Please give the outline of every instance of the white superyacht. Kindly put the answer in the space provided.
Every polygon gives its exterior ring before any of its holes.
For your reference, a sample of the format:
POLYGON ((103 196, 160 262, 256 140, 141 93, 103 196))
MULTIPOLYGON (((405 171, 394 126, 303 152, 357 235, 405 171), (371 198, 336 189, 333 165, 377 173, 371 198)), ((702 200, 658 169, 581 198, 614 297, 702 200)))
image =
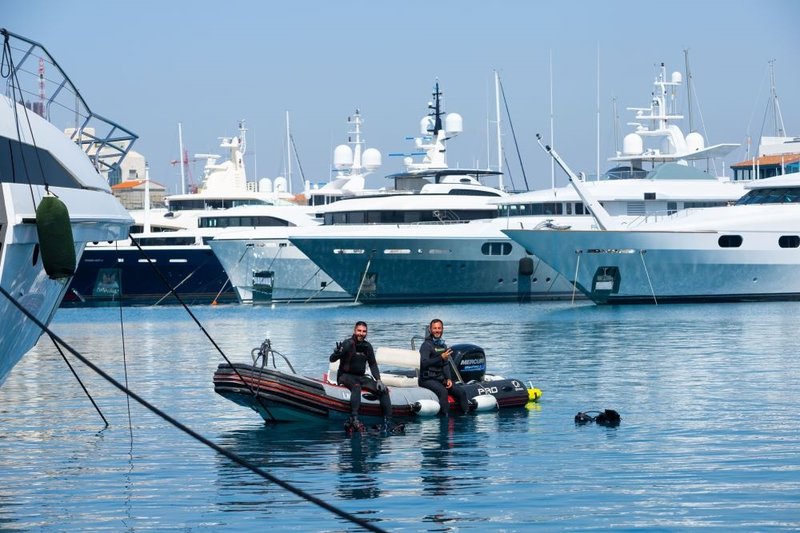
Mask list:
MULTIPOLYGON (((446 221, 399 221, 393 224, 373 224, 369 219, 358 225, 340 225, 335 218, 326 216, 326 226, 291 238, 292 242, 356 299, 363 302, 523 301, 533 299, 559 299, 572 297, 573 288, 566 280, 527 249, 508 238, 501 230, 509 228, 560 227, 592 229, 595 222, 575 191, 568 186, 518 194, 494 200, 498 211, 475 220, 454 217, 446 221)), ((735 148, 736 144, 723 144, 706 147, 704 139, 696 131, 685 135, 675 123, 683 117, 674 111, 675 89, 683 82, 678 72, 668 79, 662 63, 654 82, 655 88, 649 108, 636 108, 635 131, 625 137, 623 151, 610 159, 618 164, 602 180, 585 182, 586 186, 610 213, 630 220, 651 219, 688 208, 725 205, 738 199, 744 192, 742 184, 717 177, 698 167, 689 166, 689 162, 723 156, 735 148)))
POLYGON ((24 310, 45 326, 50 323, 64 295, 78 259, 88 242, 118 239, 126 235, 133 221, 112 193, 102 172, 113 172, 130 149, 137 135, 92 112, 74 85, 41 44, 2 29, 3 49, 1 68, 5 90, 0 99, 0 287, 0 384, 4 381, 14 366, 38 341, 44 331, 24 310), (58 205, 59 217, 53 218, 46 212, 48 205, 58 205))

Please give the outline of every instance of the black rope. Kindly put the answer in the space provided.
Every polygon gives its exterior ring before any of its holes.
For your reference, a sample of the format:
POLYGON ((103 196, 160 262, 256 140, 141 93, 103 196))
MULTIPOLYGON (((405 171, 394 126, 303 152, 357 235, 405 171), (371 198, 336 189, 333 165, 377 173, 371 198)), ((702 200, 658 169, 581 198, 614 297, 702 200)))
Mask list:
POLYGON ((237 376, 253 395, 256 400, 274 422, 276 419, 262 399, 249 383, 245 381, 244 377, 242 376, 230 360, 187 306, 160 270, 156 267, 155 263, 146 253, 135 238, 131 237, 132 242, 150 265, 165 285, 193 320, 231 368, 237 376))
MULTIPOLYGON (((128 385, 127 353, 126 350, 123 311, 123 294, 121 282, 121 275, 117 275, 117 279, 119 283, 119 292, 118 305, 120 324, 120 330, 122 347, 123 365, 126 389, 128 385)), ((132 450, 134 441, 132 423, 132 415, 131 410, 130 399, 126 394, 126 398, 128 421, 128 425, 131 450, 132 450)), ((118 253, 119 248, 118 241, 115 241, 115 251, 118 253)), ((119 269, 118 272, 122 273, 119 269)))
POLYGON ((370 531, 383 532, 384 530, 358 517, 336 507, 278 478, 236 454, 214 443, 153 405, 120 383, 74 349, 19 303, 13 296, 0 285, 0 292, 28 318, 75 357, 112 385, 150 411, 178 429, 237 464, 244 467, 271 482, 303 499, 312 503, 370 531))
POLYGON ((504 153, 503 158, 505 162, 505 166, 506 170, 505 173, 508 177, 511 183, 512 191, 517 189, 516 188, 513 177, 510 170, 510 166, 508 160, 508 159, 505 155, 505 150, 504 153))
POLYGON ((99 407, 85 386, 73 367, 52 335, 49 336, 64 361, 76 379, 102 419, 107 428, 109 424, 99 407))
POLYGON ((521 156, 518 143, 509 110, 502 82, 498 76, 499 84, 503 98, 504 105, 506 110, 506 114, 508 118, 509 124, 514 142, 525 184, 526 190, 530 190, 528 183, 527 178, 521 156))

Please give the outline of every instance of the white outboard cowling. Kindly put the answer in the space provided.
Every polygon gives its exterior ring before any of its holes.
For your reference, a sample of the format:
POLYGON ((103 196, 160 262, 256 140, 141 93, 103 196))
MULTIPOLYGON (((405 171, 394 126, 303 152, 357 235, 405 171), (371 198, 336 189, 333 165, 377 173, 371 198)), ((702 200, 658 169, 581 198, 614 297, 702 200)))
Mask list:
POLYGON ((437 415, 440 409, 438 401, 430 399, 422 399, 413 403, 412 410, 419 416, 433 416, 437 415))
POLYGON ((487 411, 499 409, 496 397, 495 396, 487 394, 484 394, 476 396, 471 400, 475 401, 476 405, 475 412, 487 411))

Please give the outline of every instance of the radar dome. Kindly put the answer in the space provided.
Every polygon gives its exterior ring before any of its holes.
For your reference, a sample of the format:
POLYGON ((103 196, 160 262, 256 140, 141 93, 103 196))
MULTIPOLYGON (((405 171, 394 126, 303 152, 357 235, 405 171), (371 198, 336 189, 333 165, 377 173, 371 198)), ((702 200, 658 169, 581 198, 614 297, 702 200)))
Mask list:
POLYGON ((682 76, 681 72, 676 71, 672 73, 671 78, 671 82, 677 84, 683 83, 682 82, 682 76))
POLYGON ((623 155, 637 155, 642 154, 643 150, 643 140, 641 136, 635 133, 630 133, 624 137, 623 142, 623 155))
POLYGON ((432 117, 427 116, 420 119, 420 133, 424 135, 430 135, 433 129, 434 125, 434 121, 432 117))
POLYGON ((691 152, 696 152, 705 149, 705 142, 703 137, 700 133, 696 132, 690 132, 686 137, 687 149, 691 152))
POLYGON ((405 157, 404 156, 403 162, 404 166, 408 167, 412 165, 413 163, 413 158, 409 156, 405 157))
POLYGON ((287 187, 287 181, 285 177, 279 176, 274 179, 274 192, 279 193, 283 192, 287 192, 288 188, 287 187))
POLYGON ((463 119, 460 114, 456 113, 451 113, 446 116, 445 121, 445 131, 449 134, 458 134, 463 132, 463 119))
POLYGON ((352 166, 353 162, 353 152, 351 147, 347 145, 343 144, 337 146, 334 151, 334 168, 339 169, 348 168, 352 166))
POLYGON ((266 193, 272 193, 272 180, 268 178, 263 178, 259 180, 258 185, 259 192, 266 193))
POLYGON ((363 152, 362 157, 362 166, 370 171, 374 170, 380 167, 382 163, 382 158, 381 154, 377 149, 373 148, 368 148, 363 152))

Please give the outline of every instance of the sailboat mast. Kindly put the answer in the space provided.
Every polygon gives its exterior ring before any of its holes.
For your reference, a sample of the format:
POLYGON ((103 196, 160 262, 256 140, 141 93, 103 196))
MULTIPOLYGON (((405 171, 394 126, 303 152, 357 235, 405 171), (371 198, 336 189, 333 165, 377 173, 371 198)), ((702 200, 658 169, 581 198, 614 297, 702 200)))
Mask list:
POLYGON ((770 71, 770 79, 771 87, 770 91, 774 117, 776 136, 781 137, 785 137, 785 131, 777 95, 774 74, 774 67, 775 59, 769 61, 770 71))
POLYGON ((600 57, 599 44, 597 50, 597 75, 596 98, 596 171, 596 180, 600 180, 600 57))
POLYGON ((289 113, 287 109, 286 114, 286 131, 287 161, 287 173, 288 191, 291 195, 292 191, 292 158, 291 147, 290 128, 290 124, 289 113))
POLYGON ((689 133, 694 131, 693 125, 692 110, 692 80, 691 73, 689 65, 689 60, 688 49, 684 49, 685 61, 686 78, 687 96, 687 104, 688 112, 687 110, 688 117, 689 133))
MULTIPOLYGON (((552 57, 552 48, 549 51, 549 89, 550 133, 551 144, 555 145, 554 136, 554 119, 553 96, 553 80, 552 57)), ((551 188, 555 190, 555 162, 551 157, 551 188)))
POLYGON ((503 174, 502 176, 503 166, 503 155, 501 135, 500 95, 500 83, 499 74, 495 69, 495 101, 496 123, 497 150, 498 166, 498 171, 502 173, 498 177, 499 181, 499 189, 503 191, 503 174))
POLYGON ((182 124, 180 121, 178 124, 179 146, 179 155, 178 162, 179 160, 181 183, 180 194, 185 194, 186 192, 185 179, 184 164, 189 162, 184 162, 184 152, 182 136, 182 124))

